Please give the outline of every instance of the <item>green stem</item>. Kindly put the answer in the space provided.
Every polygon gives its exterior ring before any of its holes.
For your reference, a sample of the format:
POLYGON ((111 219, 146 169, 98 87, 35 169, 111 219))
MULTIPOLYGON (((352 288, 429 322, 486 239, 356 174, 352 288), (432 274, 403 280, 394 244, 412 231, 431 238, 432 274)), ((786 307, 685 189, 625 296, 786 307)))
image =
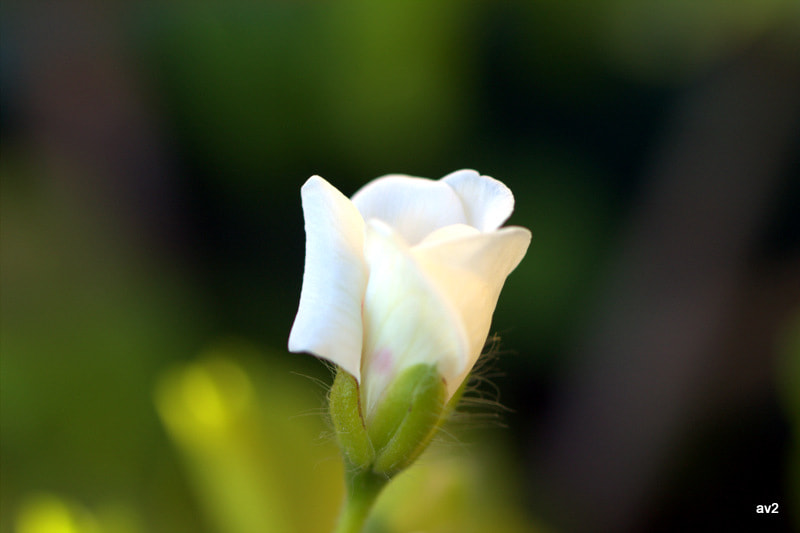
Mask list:
POLYGON ((389 480, 384 476, 367 470, 351 470, 346 474, 347 492, 334 533, 360 533, 368 515, 378 495, 389 480))

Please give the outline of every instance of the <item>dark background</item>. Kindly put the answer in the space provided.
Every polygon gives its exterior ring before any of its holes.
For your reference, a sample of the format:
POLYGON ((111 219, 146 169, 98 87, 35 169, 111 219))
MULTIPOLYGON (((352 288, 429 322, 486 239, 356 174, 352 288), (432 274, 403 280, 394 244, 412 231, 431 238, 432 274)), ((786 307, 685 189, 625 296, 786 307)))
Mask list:
MULTIPOLYGON (((499 451, 512 466, 517 508, 531 522, 512 531, 728 531, 797 525, 800 496, 800 208, 800 15, 795 1, 679 2, 597 1, 379 3, 363 2, 5 2, 0 10, 2 233, 2 337, 0 530, 36 532, 26 514, 32 495, 43 493, 73 514, 91 515, 100 531, 246 531, 214 521, 181 463, 187 449, 171 444, 154 407, 154 389, 167 368, 190 363, 220 341, 247 345, 274 380, 295 371, 329 381, 328 370, 311 357, 286 354, 286 342, 299 297, 305 248, 299 188, 311 174, 320 174, 349 196, 374 176, 395 172, 437 178, 459 168, 473 168, 507 183, 518 201, 510 223, 530 228, 534 236, 528 255, 507 282, 493 321, 504 351, 491 370, 507 429, 491 427, 484 437, 511 443, 499 451), (756 505, 779 503, 779 516, 756 514, 756 505)), ((325 396, 312 382, 300 380, 315 399, 325 396)))

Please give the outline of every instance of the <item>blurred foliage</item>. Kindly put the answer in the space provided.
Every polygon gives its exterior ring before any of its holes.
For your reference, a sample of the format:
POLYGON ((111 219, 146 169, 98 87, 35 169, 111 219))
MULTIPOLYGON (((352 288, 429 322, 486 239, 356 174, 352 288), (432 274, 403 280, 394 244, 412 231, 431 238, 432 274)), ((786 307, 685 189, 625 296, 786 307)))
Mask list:
POLYGON ((234 533, 269 531, 315 532, 331 529, 336 515, 343 474, 334 442, 329 438, 321 442, 324 415, 320 413, 321 399, 309 394, 308 381, 290 373, 289 369, 263 364, 261 354, 252 354, 245 359, 236 355, 241 349, 216 349, 198 361, 167 373, 160 380, 156 396, 159 413, 171 436, 180 450, 194 481, 196 492, 216 531, 234 533))
POLYGON ((368 520, 367 529, 368 533, 399 533, 409 531, 425 531, 445 533, 496 531, 507 533, 525 532, 529 533, 544 532, 549 530, 537 524, 525 510, 525 500, 520 479, 515 473, 515 467, 511 460, 512 455, 505 440, 494 435, 491 442, 456 443, 442 439, 423 455, 418 464, 401 475, 388 487, 377 503, 372 517, 368 520))
MULTIPOLYGON (((284 348, 300 288, 304 245, 298 186, 312 173, 322 174, 348 194, 376 175, 395 171, 434 177, 468 166, 504 180, 515 192, 518 207, 510 222, 533 229, 531 254, 509 279, 494 320, 512 354, 503 355, 502 367, 519 369, 499 386, 525 396, 534 380, 558 367, 582 320, 636 189, 643 161, 659 135, 664 112, 678 90, 762 38, 779 40, 787 53, 797 53, 800 17, 797 0, 671 1, 638 2, 634 0, 505 2, 217 2, 192 2, 111 2, 105 5, 3 3, 0 21, 2 104, 0 324, 0 530, 27 533, 245 532, 267 523, 276 530, 323 531, 333 519, 342 494, 339 457, 325 436, 324 390, 291 370, 328 381, 325 368, 310 357, 288 356, 284 348), (153 124, 147 143, 165 152, 159 177, 136 175, 140 158, 152 154, 134 150, 136 128, 101 105, 122 102, 134 93, 142 105, 128 114, 153 124), (111 94, 92 92, 93 85, 126 69, 131 74, 111 94), (229 344, 203 352, 227 336, 243 337, 264 349, 229 344), (145 177, 169 182, 162 197, 149 197, 145 177), (164 227, 157 213, 161 201, 174 210, 174 227, 164 227), (100 135, 79 141, 85 124, 95 124, 100 135), (108 33, 118 49, 91 38, 108 33)), ((386 493, 371 525, 373 531, 541 531, 527 512, 520 450, 493 434, 490 443, 443 446, 427 455, 386 493)), ((796 341, 789 341, 782 391, 795 428, 795 474, 798 470, 796 341)), ((519 437, 530 428, 512 427, 509 435, 519 437)))
MULTIPOLYGON (((409 6, 401 2, 359 2, 331 3, 193 3, 190 10, 180 4, 150 5, 141 13, 141 26, 134 30, 152 59, 161 96, 176 118, 182 140, 193 150, 205 152, 213 177, 238 180, 232 190, 273 192, 277 189, 296 191, 298 181, 280 175, 294 165, 319 159, 365 167, 391 168, 411 154, 423 165, 431 162, 460 131, 463 63, 459 35, 464 29, 464 16, 449 3, 433 2, 409 6)), ((349 176, 354 184, 363 180, 349 176)))
POLYGON ((136 533, 144 531, 134 511, 123 504, 99 509, 94 513, 79 504, 74 502, 70 502, 50 494, 36 494, 28 497, 22 504, 17 513, 14 530, 18 533, 136 533))
MULTIPOLYGON (((21 169, 7 156, 3 160, 3 192, 0 202, 3 220, 0 231, 3 253, 0 335, 2 362, 0 394, 2 437, 0 444, 2 467, 0 503, 4 509, 15 509, 26 495, 46 491, 113 506, 127 501, 149 507, 152 514, 168 517, 189 503, 182 496, 183 486, 160 432, 150 398, 150 383, 165 361, 186 352, 186 339, 192 337, 199 324, 182 281, 154 268, 132 244, 114 232, 119 231, 82 204, 71 192, 34 175, 19 183, 21 169)), ((0 529, 7 530, 12 511, 0 515, 0 529)))

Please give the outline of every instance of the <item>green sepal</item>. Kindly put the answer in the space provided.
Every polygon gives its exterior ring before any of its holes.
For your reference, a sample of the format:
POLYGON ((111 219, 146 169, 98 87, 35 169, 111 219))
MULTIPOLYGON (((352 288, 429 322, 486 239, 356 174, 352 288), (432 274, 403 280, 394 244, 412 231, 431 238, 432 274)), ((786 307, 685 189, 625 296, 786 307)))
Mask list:
POLYGON ((452 398, 448 400, 441 413, 438 421, 423 441, 422 441, 413 454, 408 457, 406 462, 404 468, 411 465, 417 458, 427 447, 442 425, 447 421, 459 402, 463 394, 466 383, 466 379, 457 390, 452 398))
POLYGON ((390 476, 408 467, 427 446, 443 420, 443 414, 447 397, 446 384, 434 365, 420 364, 408 368, 388 387, 368 422, 368 434, 377 453, 372 471, 390 476))
POLYGON ((375 458, 375 450, 369 438, 361 412, 360 401, 359 384, 351 374, 339 368, 329 394, 329 410, 336 433, 340 449, 350 465, 360 468, 367 468, 372 464, 375 458))

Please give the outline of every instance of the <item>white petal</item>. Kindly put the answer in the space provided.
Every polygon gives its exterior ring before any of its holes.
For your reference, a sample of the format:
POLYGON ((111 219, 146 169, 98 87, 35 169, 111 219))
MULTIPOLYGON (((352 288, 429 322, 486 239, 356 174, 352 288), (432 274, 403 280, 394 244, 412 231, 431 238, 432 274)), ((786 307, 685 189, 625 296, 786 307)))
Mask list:
POLYGON ((456 375, 445 375, 451 395, 469 372, 479 356, 488 335, 492 317, 502 287, 507 277, 519 263, 525 254, 530 243, 531 235, 527 229, 516 227, 507 227, 496 232, 474 235, 467 235, 461 238, 437 239, 422 244, 412 249, 412 253, 428 278, 457 310, 469 339, 469 348, 466 363, 456 375))
POLYGON ((319 176, 312 176, 301 189, 306 235, 306 249, 305 268, 298 312, 289 337, 289 350, 293 352, 309 352, 335 363, 359 379, 362 338, 361 304, 366 286, 367 270, 363 255, 364 243, 364 222, 358 211, 348 198, 319 176))
POLYGON ((387 175, 372 181, 359 190, 351 199, 361 213, 364 220, 379 219, 390 226, 410 244, 416 244, 428 234, 439 228, 453 224, 468 223, 461 200, 453 188, 444 183, 423 178, 400 175, 387 175))
POLYGON ((367 225, 366 256, 370 271, 364 304, 364 355, 362 365, 362 385, 365 396, 364 406, 368 418, 389 382, 404 369, 419 363, 437 364, 443 376, 461 375, 468 357, 467 337, 456 309, 447 301, 421 270, 403 239, 387 225, 373 219, 367 225))
POLYGON ((510 216, 514 207, 514 198, 512 192, 501 182, 488 176, 482 176, 473 170, 460 170, 446 176, 440 180, 453 188, 463 203, 467 223, 483 232, 493 231, 501 226, 510 216))

